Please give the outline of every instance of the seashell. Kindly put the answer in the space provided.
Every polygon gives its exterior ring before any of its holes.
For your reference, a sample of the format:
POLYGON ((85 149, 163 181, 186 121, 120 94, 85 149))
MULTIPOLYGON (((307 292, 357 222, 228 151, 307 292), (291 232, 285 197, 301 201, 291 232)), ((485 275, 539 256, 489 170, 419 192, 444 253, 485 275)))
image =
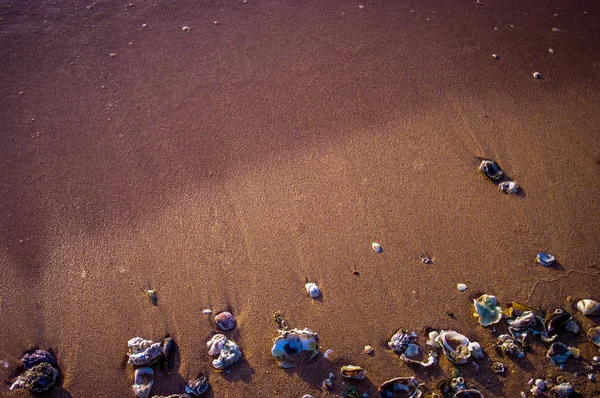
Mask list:
POLYGON ((575 334, 579 333, 580 329, 579 325, 572 319, 564 325, 564 329, 565 329, 575 334))
POLYGON ((55 357, 50 352, 42 350, 35 350, 34 352, 28 353, 23 356, 22 361, 23 365, 25 369, 29 369, 43 362, 49 363, 49 364, 57 368, 57 363, 55 357))
POLYGON ((460 376, 458 377, 452 378, 449 383, 451 390, 455 392, 461 391, 466 389, 466 386, 464 377, 460 376))
POLYGON ((460 283, 458 284, 457 285, 457 289, 461 292, 462 292, 466 291, 468 287, 466 286, 468 285, 460 283))
POLYGON ((174 339, 173 340, 168 334, 163 341, 163 353, 164 357, 163 362, 163 368, 165 372, 169 372, 174 368, 175 357, 177 349, 177 345, 174 339))
POLYGON ((484 326, 488 326, 499 322, 502 316, 502 312, 501 308, 497 305, 497 301, 495 296, 485 294, 474 300, 474 303, 476 314, 473 315, 479 318, 479 323, 484 326))
POLYGON ((519 190, 519 186, 513 181, 504 181, 506 182, 502 182, 498 185, 502 192, 506 194, 517 194, 519 190))
POLYGON ((563 397, 570 397, 574 392, 574 390, 572 386, 569 382, 563 382, 558 385, 559 386, 554 386, 551 390, 552 393, 558 396, 563 397))
POLYGON ((561 309, 556 309, 553 313, 548 316, 546 320, 546 327, 548 332, 554 332, 562 327, 569 322, 572 318, 571 314, 561 309))
POLYGON ((525 313, 523 312, 530 311, 534 313, 534 314, 538 316, 543 317, 544 314, 538 309, 533 308, 521 303, 512 300, 511 305, 513 315, 518 317, 519 316, 523 314, 525 313))
POLYGON ((205 309, 204 311, 203 309, 203 314, 208 315, 210 315, 214 312, 210 309, 205 309))
POLYGON ((318 287, 315 283, 306 283, 305 288, 311 298, 316 298, 320 296, 320 291, 318 287))
POLYGON ((372 249, 377 253, 381 253, 382 251, 381 245, 379 243, 375 242, 373 242, 372 245, 372 249))
POLYGON ((485 356, 484 355, 482 348, 478 342, 471 342, 468 344, 468 348, 471 353, 472 357, 475 359, 481 359, 485 356))
POLYGON ((347 378, 361 380, 365 377, 366 373, 366 370, 358 366, 352 365, 347 365, 341 367, 340 371, 342 375, 342 377, 347 378))
POLYGON ((504 174, 499 165, 495 162, 487 159, 483 159, 480 164, 479 169, 481 171, 491 180, 497 180, 501 179, 504 174))
POLYGON ((406 350, 410 344, 415 344, 418 338, 418 334, 414 332, 410 333, 404 330, 400 330, 394 334, 391 339, 388 345, 396 354, 403 354, 406 350))
POLYGON ((213 360, 213 367, 220 370, 224 369, 239 360, 242 355, 238 345, 234 342, 228 339, 224 335, 218 334, 212 337, 207 343, 207 348, 208 346, 210 356, 214 356, 218 355, 217 359, 213 360))
POLYGON ((329 359, 333 353, 333 350, 331 349, 327 349, 323 355, 324 358, 329 359))
POLYGON ((11 391, 17 388, 24 388, 34 392, 42 392, 51 388, 55 383, 59 375, 59 371, 50 364, 46 362, 42 362, 25 371, 22 375, 19 376, 15 382, 11 385, 10 390, 11 391))
POLYGON ((322 385, 323 389, 324 389, 327 391, 332 391, 333 389, 333 383, 331 379, 330 378, 326 378, 328 379, 323 380, 322 385))
POLYGON ((228 331, 234 328, 235 326, 235 319, 233 315, 229 312, 225 311, 221 312, 215 316, 215 321, 217 325, 221 330, 228 331))
POLYGON ((540 264, 546 267, 551 266, 555 261, 555 256, 549 253, 545 252, 539 252, 536 257, 536 261, 540 264))
POLYGON ((195 395, 199 396, 203 394, 208 390, 209 386, 208 376, 207 376, 200 372, 196 379, 189 381, 185 388, 186 393, 191 395, 195 395))
POLYGON ((218 356, 221 351, 224 345, 227 340, 226 336, 225 336, 221 334, 216 334, 207 342, 208 354, 210 356, 218 356))
POLYGON ((577 309, 583 313, 583 315, 587 316, 591 316, 600 315, 600 303, 590 299, 583 299, 578 301, 577 305, 577 309))
POLYGON ((305 352, 310 354, 309 360, 313 358, 319 353, 319 338, 317 334, 308 329, 301 330, 295 329, 289 330, 279 330, 279 336, 275 338, 271 352, 274 357, 278 360, 281 367, 286 368, 290 368, 303 357, 305 352))
POLYGON ((348 385, 346 389, 344 390, 343 395, 348 397, 349 398, 360 398, 360 394, 358 392, 353 386, 349 385, 348 385))
POLYGON ((535 396, 541 396, 546 387, 545 382, 541 379, 536 379, 533 383, 533 378, 532 380, 532 386, 530 390, 531 393, 535 396))
POLYGON ((457 392, 453 397, 454 398, 484 398, 484 395, 479 391, 475 389, 465 389, 457 392))
POLYGON ((542 79, 543 77, 543 75, 539 72, 534 72, 533 75, 534 78, 538 79, 542 79))
POLYGON ((504 364, 500 362, 494 362, 492 365, 492 370, 496 373, 500 374, 505 372, 506 370, 506 368, 504 364))
POLYGON ((151 367, 140 367, 135 370, 134 383, 132 387, 135 394, 138 398, 148 398, 153 385, 153 378, 154 372, 151 367))
POLYGON ((421 397, 422 393, 419 389, 418 383, 415 377, 399 377, 384 382, 379 388, 380 397, 385 398, 417 398, 421 397))
POLYGON ((149 340, 145 340, 139 337, 136 337, 129 340, 127 344, 129 348, 128 357, 129 355, 129 363, 138 366, 148 365, 157 361, 163 353, 163 350, 160 343, 154 343, 149 340))
POLYGON ((156 290, 152 289, 147 289, 149 290, 145 290, 145 293, 148 297, 153 305, 157 305, 158 298, 157 297, 156 290))
POLYGON ((565 362, 572 353, 570 349, 564 344, 560 342, 554 342, 550 347, 546 355, 546 357, 550 359, 554 365, 559 365, 565 362))
POLYGON ((497 341, 493 346, 500 355, 506 355, 512 357, 522 358, 525 354, 516 343, 514 339, 510 335, 506 334, 501 334, 503 335, 498 336, 497 341))
MULTIPOLYGON (((409 351, 408 348, 405 353, 400 355, 400 357, 404 362, 409 363, 416 364, 425 367, 429 367, 437 362, 437 354, 435 350, 430 351, 426 361, 421 361, 410 358, 418 355, 418 353, 410 356, 406 355, 409 351)), ((418 350, 420 350, 419 347, 413 344, 412 346, 417 347, 418 350)))
POLYGON ((441 348, 441 346, 436 340, 440 333, 434 330, 428 333, 428 340, 426 341, 426 345, 428 345, 434 348, 441 348))
POLYGON ((600 347, 600 326, 595 326, 597 327, 590 328, 587 332, 587 336, 590 341, 595 345, 599 347, 600 347))
POLYGON ((364 348, 364 352, 368 355, 369 355, 373 354, 374 350, 374 348, 370 345, 366 345, 364 348))
POLYGON ((456 364, 462 364, 466 363, 471 355, 471 353, 468 347, 470 342, 467 337, 454 331, 446 331, 442 330, 436 339, 436 342, 441 346, 444 353, 450 361, 456 364))

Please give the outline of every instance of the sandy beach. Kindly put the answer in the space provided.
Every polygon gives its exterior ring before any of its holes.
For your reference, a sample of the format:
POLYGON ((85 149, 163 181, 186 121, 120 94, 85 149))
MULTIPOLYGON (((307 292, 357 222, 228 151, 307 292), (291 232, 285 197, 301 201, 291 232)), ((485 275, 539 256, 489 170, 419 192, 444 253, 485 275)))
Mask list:
POLYGON ((381 383, 390 378, 416 376, 427 398, 458 368, 469 385, 487 397, 519 397, 531 378, 560 376, 585 397, 600 396, 600 386, 587 378, 592 357, 599 354, 584 332, 600 323, 599 317, 585 317, 574 308, 579 298, 600 299, 600 3, 562 0, 506 1, 342 1, 183 1, 0 0, 0 362, 0 397, 28 397, 26 389, 9 392, 24 351, 36 346, 55 351, 62 376, 48 397, 132 397, 133 369, 126 365, 127 341, 136 336, 158 341, 168 332, 180 346, 173 374, 156 374, 152 395, 184 393, 184 385, 200 371, 210 376, 209 397, 340 397, 348 384, 374 398, 381 383), (563 371, 546 359, 547 346, 537 339, 523 359, 501 358, 491 346, 508 327, 504 319, 494 329, 481 326, 473 316, 472 300, 485 293, 496 296, 503 310, 514 300, 551 313, 556 307, 571 312, 582 330, 577 334, 561 330, 559 340, 582 351, 579 359, 569 358, 563 371), (403 363, 386 345, 398 328, 417 332, 424 346, 426 328, 454 330, 481 344, 487 359, 456 367, 443 356, 429 369, 403 363), (278 329, 272 314, 281 310, 291 327, 310 329, 319 334, 322 352, 333 351, 288 370, 281 369, 269 351, 278 329), (239 344, 244 357, 227 372, 214 371, 205 344, 218 329, 204 309, 233 312, 238 326, 226 335, 239 344), (479 157, 494 159, 522 189, 520 195, 505 195, 478 170, 479 157), (355 364, 367 369, 367 379, 351 383, 338 377, 341 365, 355 364), (539 250, 555 254, 558 265, 547 268, 534 262, 539 250), (308 297, 304 283, 317 282, 323 295, 317 300, 308 297), (320 386, 331 371, 338 375, 331 393, 320 386), (503 361, 507 372, 496 375, 490 361, 503 361), (146 289, 157 290, 157 306, 143 293, 146 289), (362 351, 367 343, 376 349, 371 357, 362 351), (383 253, 374 253, 371 242, 380 242, 383 253), (469 286, 465 292, 457 291, 457 282, 469 286), (424 252, 434 263, 421 263, 424 252))

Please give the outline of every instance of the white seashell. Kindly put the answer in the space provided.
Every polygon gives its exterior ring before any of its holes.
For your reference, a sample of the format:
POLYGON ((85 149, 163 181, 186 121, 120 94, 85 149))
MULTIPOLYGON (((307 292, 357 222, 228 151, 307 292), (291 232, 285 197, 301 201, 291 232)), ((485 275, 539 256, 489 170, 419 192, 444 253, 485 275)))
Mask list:
POLYGON ((543 77, 541 73, 539 72, 534 72, 533 75, 534 78, 538 79, 542 79, 543 77))
POLYGON ((315 283, 306 283, 305 287, 307 291, 311 298, 316 298, 320 296, 320 291, 318 287, 315 283))
POLYGON ((327 359, 332 355, 333 351, 332 349, 327 349, 323 355, 323 357, 327 359))
POLYGON ((135 370, 134 383, 132 387, 135 394, 138 398, 148 398, 153 385, 153 378, 154 372, 151 367, 140 367, 135 370))
POLYGON ((209 309, 205 309, 204 311, 203 309, 203 314, 209 315, 213 313, 213 311, 209 309))
POLYGON ((575 334, 579 333, 580 329, 579 325, 573 320, 571 320, 565 324, 564 327, 567 330, 575 334))
POLYGON ((372 346, 368 345, 367 344, 364 348, 364 352, 368 355, 372 354, 374 352, 374 348, 372 346))
POLYGON ((373 250, 378 253, 381 253, 382 249, 380 244, 376 242, 373 242, 372 245, 373 250))
POLYGON ((502 191, 503 192, 507 194, 517 194, 519 190, 519 186, 513 181, 507 181, 499 183, 499 187, 502 191))
POLYGON ((477 342, 470 342, 468 345, 468 349, 470 350, 471 354, 474 359, 482 359, 484 356, 483 351, 479 343, 477 342))
POLYGON ((468 288, 466 284, 459 283, 458 285, 457 283, 457 288, 460 292, 464 292, 468 288))
POLYGON ((192 29, 188 26, 183 26, 182 29, 182 31, 186 32, 190 32, 191 30, 192 29))
POLYGON ((600 303, 590 299, 583 299, 578 301, 577 305, 577 309, 583 313, 583 315, 587 316, 591 316, 600 315, 600 303))

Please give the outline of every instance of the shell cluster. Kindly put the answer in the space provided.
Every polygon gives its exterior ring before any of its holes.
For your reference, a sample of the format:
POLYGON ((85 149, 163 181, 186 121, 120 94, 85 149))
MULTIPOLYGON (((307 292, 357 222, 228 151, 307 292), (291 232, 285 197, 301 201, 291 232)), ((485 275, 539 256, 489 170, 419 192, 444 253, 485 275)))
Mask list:
POLYGON ((49 352, 40 350, 36 350, 34 353, 26 354, 22 360, 25 370, 10 387, 10 391, 19 388, 24 388, 33 392, 43 392, 49 390, 56 382, 60 374, 54 356, 49 352))

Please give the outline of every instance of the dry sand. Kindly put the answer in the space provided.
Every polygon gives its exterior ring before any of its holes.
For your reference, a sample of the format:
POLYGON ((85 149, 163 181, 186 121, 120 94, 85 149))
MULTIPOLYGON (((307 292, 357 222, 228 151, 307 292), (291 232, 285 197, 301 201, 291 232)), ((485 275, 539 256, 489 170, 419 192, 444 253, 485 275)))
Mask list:
MULTIPOLYGON (((369 379, 354 385, 374 397, 380 383, 392 377, 414 375, 431 390, 454 370, 447 360, 427 370, 406 366, 384 344, 398 328, 421 331, 426 327, 454 329, 481 343, 490 358, 499 359, 491 346, 506 324, 491 332, 472 319, 471 300, 483 292, 497 296, 503 308, 514 299, 551 311, 558 306, 574 312, 566 297, 599 299, 600 252, 600 6, 598 2, 485 0, 482 7, 474 1, 166 1, 30 1, 0 0, 0 184, 0 347, 1 396, 26 397, 27 391, 7 392, 22 352, 33 346, 55 349, 64 378, 50 397, 129 397, 133 372, 123 364, 127 339, 137 336, 158 340, 168 331, 181 346, 176 374, 157 376, 153 394, 182 393, 184 383, 200 371, 209 373, 214 397, 262 397, 339 396, 344 388, 338 377, 334 394, 319 389, 327 374, 350 362, 367 368, 369 379), (290 370, 279 369, 269 351, 277 330, 271 314, 282 310, 291 326, 318 331, 323 349, 333 349, 333 355, 290 370), (245 358, 228 373, 214 373, 204 344, 216 329, 202 309, 232 310, 240 326, 229 335, 240 344, 245 358), (477 171, 477 156, 493 158, 524 188, 524 196, 507 196, 477 171), (561 266, 550 270, 533 263, 539 248, 555 253, 561 266), (311 300, 303 289, 306 281, 317 281, 323 292, 322 300, 311 300), (159 306, 151 306, 142 289, 156 288, 159 306), (433 265, 423 265, 418 258, 426 250, 433 258, 433 265), (376 347, 372 358, 362 353, 365 343, 376 347), (379 241, 385 251, 376 255, 369 245, 379 241), (455 289, 458 281, 470 286, 463 294, 455 289)), ((508 372, 497 376, 486 361, 460 367, 468 383, 490 397, 517 397, 532 376, 561 375, 587 397, 599 389, 585 377, 584 367, 597 352, 584 336, 563 333, 560 339, 581 349, 583 359, 569 360, 564 373, 551 365, 540 342, 521 360, 504 359, 508 372)), ((599 321, 575 315, 584 330, 599 321)))

